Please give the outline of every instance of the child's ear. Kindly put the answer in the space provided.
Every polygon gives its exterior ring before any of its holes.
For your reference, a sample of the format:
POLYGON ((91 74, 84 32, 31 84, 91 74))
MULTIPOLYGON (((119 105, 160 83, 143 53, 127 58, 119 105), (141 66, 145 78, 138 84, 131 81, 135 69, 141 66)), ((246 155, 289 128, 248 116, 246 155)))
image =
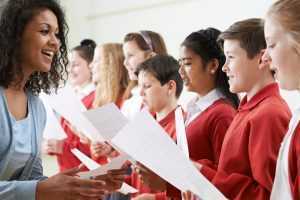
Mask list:
POLYGON ((213 75, 216 73, 219 66, 219 61, 216 59, 212 59, 208 64, 207 69, 210 74, 213 75))
POLYGON ((157 55, 155 52, 152 52, 148 54, 147 59, 149 59, 157 55))
POLYGON ((270 63, 270 59, 268 59, 268 57, 266 55, 266 49, 265 49, 261 50, 261 51, 258 56, 259 56, 259 69, 262 69, 266 67, 269 68, 270 63))
POLYGON ((173 90, 176 91, 176 82, 174 80, 170 80, 168 84, 168 95, 171 95, 173 90))

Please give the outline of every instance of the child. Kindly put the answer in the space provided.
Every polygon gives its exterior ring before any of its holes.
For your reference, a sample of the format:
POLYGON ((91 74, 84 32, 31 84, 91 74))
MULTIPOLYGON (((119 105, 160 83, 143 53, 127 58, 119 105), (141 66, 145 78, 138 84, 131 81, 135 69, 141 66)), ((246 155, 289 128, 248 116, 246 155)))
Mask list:
MULTIPOLYGON (((299 13, 300 7, 300 2, 296 0, 281 0, 272 5, 267 14, 265 25, 265 34, 267 45, 267 49, 265 58, 271 62, 271 67, 275 72, 275 76, 278 80, 281 88, 289 90, 300 90, 300 84, 300 24, 299 26, 300 17, 299 13)), ((300 111, 299 107, 293 112, 293 116, 290 122, 289 129, 283 141, 277 161, 275 180, 272 190, 271 199, 275 200, 286 199, 284 200, 300 199, 300 122, 300 111)))
POLYGON ((247 20, 236 22, 220 35, 220 38, 224 40, 224 51, 226 58, 226 62, 223 68, 229 79, 230 91, 234 93, 246 92, 246 95, 241 102, 236 115, 226 133, 223 144, 217 170, 213 170, 208 165, 203 165, 201 171, 228 199, 269 199, 275 173, 276 160, 280 144, 287 129, 290 116, 290 112, 288 106, 279 93, 279 89, 269 68, 268 62, 266 62, 262 59, 266 46, 263 29, 263 23, 261 19, 247 19, 247 20))
MULTIPOLYGON (((141 95, 143 104, 148 108, 151 113, 155 113, 155 117, 156 119, 174 141, 176 141, 175 116, 175 111, 178 106, 177 101, 182 91, 183 87, 183 82, 178 72, 179 68, 179 64, 173 57, 165 55, 157 55, 140 64, 137 69, 136 74, 138 77, 138 84, 141 89, 140 94, 141 95)), ((137 199, 141 199, 145 198, 150 199, 166 199, 165 192, 153 194, 149 194, 149 192, 153 192, 148 188, 144 186, 139 178, 137 173, 133 172, 131 176, 131 184, 138 188, 140 195, 134 198, 137 199)))

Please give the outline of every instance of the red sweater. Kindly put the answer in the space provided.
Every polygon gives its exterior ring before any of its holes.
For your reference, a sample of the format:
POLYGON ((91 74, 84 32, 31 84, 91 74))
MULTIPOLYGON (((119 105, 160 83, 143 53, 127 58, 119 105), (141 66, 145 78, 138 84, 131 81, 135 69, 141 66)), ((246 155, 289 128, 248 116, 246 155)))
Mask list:
POLYGON ((218 166, 217 171, 205 165, 203 167, 201 171, 228 199, 253 199, 257 200, 264 199, 269 199, 275 173, 277 156, 282 139, 287 130, 291 114, 287 104, 280 95, 278 85, 274 83, 267 86, 260 91, 251 99, 247 102, 246 96, 241 103, 238 112, 228 130, 224 139, 218 166))
POLYGON ((299 123, 296 128, 292 139, 289 151, 289 173, 291 189, 293 197, 296 200, 296 199, 300 199, 300 123, 299 123))
POLYGON ((231 104, 230 104, 224 99, 220 99, 215 102, 205 110, 198 116, 195 119, 189 123, 186 129, 189 151, 190 159, 197 161, 201 160, 205 164, 217 167, 221 150, 222 145, 225 134, 233 119, 236 113, 236 111, 231 104))

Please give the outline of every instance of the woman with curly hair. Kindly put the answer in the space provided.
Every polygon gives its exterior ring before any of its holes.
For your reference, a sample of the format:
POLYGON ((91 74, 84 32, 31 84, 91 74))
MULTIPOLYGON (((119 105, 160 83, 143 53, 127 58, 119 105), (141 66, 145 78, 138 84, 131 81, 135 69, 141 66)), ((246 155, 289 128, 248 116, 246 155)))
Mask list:
POLYGON ((43 176, 40 154, 40 146, 42 135, 46 120, 46 116, 44 107, 37 95, 42 91, 49 93, 53 89, 57 89, 65 77, 67 61, 67 53, 66 40, 67 26, 63 12, 56 0, 9 0, 3 10, 0 21, 0 131, 1 135, 0 146, 0 199, 4 200, 33 199, 41 200, 54 199, 98 199, 107 188, 102 181, 96 180, 82 180, 75 177, 79 169, 75 168, 63 173, 61 173, 49 178, 43 176))

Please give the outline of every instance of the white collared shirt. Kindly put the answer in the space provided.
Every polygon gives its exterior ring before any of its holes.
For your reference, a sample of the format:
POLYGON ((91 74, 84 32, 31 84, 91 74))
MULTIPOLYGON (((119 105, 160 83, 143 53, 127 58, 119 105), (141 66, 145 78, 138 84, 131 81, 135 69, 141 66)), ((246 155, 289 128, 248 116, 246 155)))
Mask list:
POLYGON ((289 124, 289 128, 287 133, 285 136, 281 145, 277 160, 276 170, 275 177, 270 199, 273 200, 291 200, 293 199, 289 179, 289 164, 288 166, 289 160, 289 152, 291 140, 295 132, 295 130, 300 120, 300 107, 294 111, 291 119, 289 124))
POLYGON ((121 111, 127 118, 131 120, 135 115, 137 113, 140 111, 141 111, 142 105, 142 97, 140 95, 140 87, 136 86, 138 87, 133 88, 131 92, 132 94, 132 95, 129 99, 125 100, 121 108, 121 111))
POLYGON ((88 84, 82 88, 76 87, 74 88, 75 92, 78 96, 81 99, 88 95, 93 91, 94 91, 96 87, 95 86, 93 83, 90 83, 88 84))
POLYGON ((213 104, 216 101, 224 97, 219 90, 215 89, 211 91, 208 94, 201 98, 197 96, 188 103, 187 108, 187 116, 186 125, 187 125, 191 122, 200 114, 213 104))

